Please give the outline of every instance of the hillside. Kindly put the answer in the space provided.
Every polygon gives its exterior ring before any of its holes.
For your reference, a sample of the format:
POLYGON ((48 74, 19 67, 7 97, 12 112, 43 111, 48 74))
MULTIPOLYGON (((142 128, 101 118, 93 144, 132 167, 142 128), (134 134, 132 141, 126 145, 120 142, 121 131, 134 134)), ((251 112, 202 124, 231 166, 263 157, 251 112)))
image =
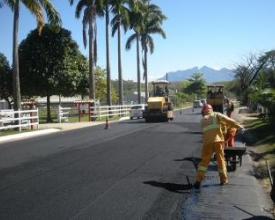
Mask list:
POLYGON ((170 81, 171 82, 183 81, 188 79, 192 77, 190 76, 195 73, 199 73, 203 74, 203 78, 205 79, 207 83, 213 83, 221 81, 229 81, 233 80, 235 73, 230 70, 231 69, 223 68, 219 70, 216 70, 212 68, 205 66, 204 66, 200 68, 196 67, 194 67, 190 69, 182 70, 178 70, 174 72, 170 72, 166 73, 167 74, 159 79, 166 79, 170 81))

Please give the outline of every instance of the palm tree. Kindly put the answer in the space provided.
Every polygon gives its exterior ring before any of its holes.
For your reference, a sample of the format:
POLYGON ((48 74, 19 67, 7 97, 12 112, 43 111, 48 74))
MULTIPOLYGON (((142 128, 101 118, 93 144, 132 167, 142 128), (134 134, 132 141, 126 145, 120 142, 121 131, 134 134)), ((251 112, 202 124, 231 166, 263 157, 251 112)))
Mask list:
POLYGON ((14 13, 13 28, 13 85, 13 91, 14 111, 21 109, 21 96, 20 87, 19 72, 18 49, 18 34, 19 20, 19 16, 20 2, 22 2, 29 11, 36 17, 37 23, 37 28, 40 34, 44 24, 44 12, 46 13, 48 20, 52 27, 61 25, 61 20, 59 14, 54 7, 50 2, 50 0, 35 0, 31 1, 15 0, 2 0, 1 4, 4 3, 10 7, 14 13))
POLYGON ((114 15, 114 16, 111 22, 112 30, 112 35, 113 37, 117 31, 118 35, 118 71, 119 91, 119 104, 123 105, 123 85, 122 68, 122 64, 121 45, 121 25, 126 33, 129 26, 129 13, 127 7, 124 5, 129 1, 125 0, 111 0, 112 9, 111 11, 114 15))
POLYGON ((134 30, 135 33, 130 36, 127 40, 126 45, 126 50, 130 50, 133 42, 136 42, 137 66, 137 78, 138 98, 138 103, 141 104, 141 84, 140 63, 140 33, 143 28, 143 15, 146 11, 147 5, 147 1, 143 0, 144 1, 133 0, 129 2, 130 11, 129 16, 130 14, 130 28, 134 30))
POLYGON ((144 51, 143 58, 143 63, 144 72, 143 77, 145 80, 145 102, 148 98, 148 89, 147 58, 148 48, 152 54, 154 51, 154 42, 151 34, 160 34, 164 38, 166 38, 165 32, 161 28, 161 24, 166 18, 166 16, 162 14, 162 12, 158 6, 150 3, 150 0, 132 0, 131 5, 130 3, 131 13, 130 12, 131 28, 134 28, 135 33, 129 37, 126 43, 126 50, 129 50, 133 41, 137 41, 137 50, 138 80, 139 104, 140 102, 140 72, 139 65, 140 67, 139 52, 139 42, 141 42, 141 46, 143 53, 144 51))
POLYGON ((105 19, 106 37, 106 63, 107 81, 107 95, 106 99, 107 101, 107 105, 111 106, 112 105, 111 94, 111 76, 110 59, 110 50, 109 33, 109 13, 109 1, 111 0, 105 0, 104 5, 105 3, 105 19))
MULTIPOLYGON (((77 4, 75 12, 75 17, 79 19, 83 9, 83 16, 82 20, 83 28, 83 40, 84 46, 86 49, 87 43, 87 39, 86 32, 87 26, 88 24, 89 46, 89 98, 93 100, 95 100, 95 86, 94 67, 96 66, 97 58, 97 41, 96 16, 103 16, 104 14, 103 9, 104 11, 104 0, 79 0, 78 4, 77 4)), ((72 5, 74 4, 74 0, 69 0, 70 4, 72 5)))
POLYGON ((149 100, 148 99, 148 72, 147 65, 148 60, 147 58, 148 52, 148 48, 151 54, 154 52, 154 43, 153 39, 151 35, 154 34, 159 34, 164 38, 166 38, 166 35, 164 31, 161 27, 162 22, 167 19, 165 15, 162 14, 162 12, 158 6, 154 4, 150 4, 150 1, 148 1, 147 8, 147 10, 143 17, 144 20, 143 25, 144 25, 142 30, 141 31, 140 35, 141 45, 142 51, 144 52, 143 56, 144 68, 145 88, 145 101, 149 100))

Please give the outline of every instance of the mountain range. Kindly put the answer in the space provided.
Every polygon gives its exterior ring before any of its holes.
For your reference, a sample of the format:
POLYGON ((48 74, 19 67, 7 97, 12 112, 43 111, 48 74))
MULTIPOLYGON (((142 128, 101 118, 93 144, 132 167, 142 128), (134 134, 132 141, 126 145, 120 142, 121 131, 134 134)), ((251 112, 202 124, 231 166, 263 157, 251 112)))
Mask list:
POLYGON ((223 81, 229 81, 233 80, 235 74, 232 70, 225 68, 221 68, 220 70, 216 70, 212 68, 205 66, 204 66, 200 68, 194 67, 190 69, 182 70, 178 70, 173 72, 169 72, 164 76, 159 79, 165 79, 171 82, 183 81, 191 78, 192 74, 197 73, 203 74, 203 79, 205 79, 207 83, 213 83, 223 81))

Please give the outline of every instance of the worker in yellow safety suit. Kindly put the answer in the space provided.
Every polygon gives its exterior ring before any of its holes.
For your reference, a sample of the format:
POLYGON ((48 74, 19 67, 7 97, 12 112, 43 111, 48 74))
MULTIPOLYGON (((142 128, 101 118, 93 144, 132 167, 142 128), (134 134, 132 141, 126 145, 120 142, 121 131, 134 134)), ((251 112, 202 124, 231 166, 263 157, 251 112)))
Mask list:
POLYGON ((224 185, 224 184, 228 183, 226 164, 223 151, 224 143, 224 137, 222 129, 225 124, 235 128, 239 129, 242 134, 245 130, 243 126, 242 126, 236 121, 218 112, 213 112, 212 106, 206 103, 202 108, 202 113, 203 117, 201 123, 203 134, 203 145, 201 158, 201 162, 199 163, 196 176, 196 180, 194 184, 194 188, 199 189, 202 181, 208 168, 209 163, 213 154, 215 153, 217 161, 218 169, 220 180, 220 185, 224 185))

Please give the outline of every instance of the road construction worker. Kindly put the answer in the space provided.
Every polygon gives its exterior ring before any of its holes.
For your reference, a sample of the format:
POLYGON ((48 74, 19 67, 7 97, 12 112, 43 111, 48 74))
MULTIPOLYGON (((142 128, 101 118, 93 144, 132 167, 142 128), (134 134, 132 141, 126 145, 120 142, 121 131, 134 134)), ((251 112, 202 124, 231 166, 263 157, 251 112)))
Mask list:
POLYGON ((225 102, 226 106, 225 104, 226 108, 226 115, 231 118, 231 115, 234 110, 234 104, 231 102, 230 101, 228 98, 225 100, 226 104, 225 102))
POLYGON ((155 95, 162 95, 160 96, 164 95, 164 93, 163 89, 158 86, 156 86, 156 91, 155 95))
POLYGON ((201 123, 203 134, 203 146, 202 150, 201 161, 198 166, 196 177, 196 180, 194 184, 195 189, 196 187, 198 190, 208 168, 209 163, 213 154, 215 154, 217 161, 218 169, 220 180, 220 185, 225 185, 228 181, 226 164, 223 151, 224 143, 224 136, 222 132, 222 128, 224 124, 240 129, 240 131, 242 134, 245 130, 243 126, 242 126, 236 121, 218 112, 214 112, 212 106, 206 103, 202 108, 202 113, 203 117, 201 123))

